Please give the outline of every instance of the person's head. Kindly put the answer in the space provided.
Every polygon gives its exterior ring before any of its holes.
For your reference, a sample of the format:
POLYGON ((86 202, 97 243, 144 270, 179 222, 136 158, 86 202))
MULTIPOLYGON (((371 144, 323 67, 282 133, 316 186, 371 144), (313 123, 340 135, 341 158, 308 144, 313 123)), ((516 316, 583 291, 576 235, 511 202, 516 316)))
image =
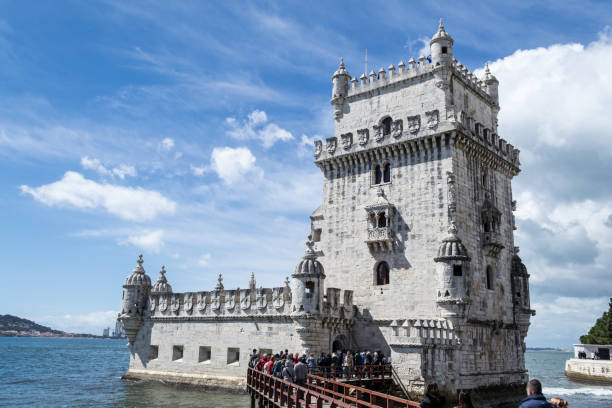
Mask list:
POLYGON ((527 395, 540 394, 542 394, 542 385, 540 381, 536 379, 533 379, 528 382, 526 389, 527 391, 527 395))
POLYGON ((459 393, 458 402, 458 406, 462 408, 473 408, 473 405, 471 399, 470 394, 463 391, 459 393))
POLYGON ((309 356, 310 354, 310 357, 314 357, 314 352, 310 352, 309 356))
POLYGON ((429 394, 434 394, 434 395, 439 393, 439 389, 437 383, 431 383, 427 385, 426 389, 426 393, 429 394))
POLYGON ((562 408, 568 407, 569 405, 568 401, 558 397, 552 397, 550 401, 551 404, 557 407, 562 408))
POLYGON ((257 349, 253 349, 252 352, 252 354, 257 354, 257 349))

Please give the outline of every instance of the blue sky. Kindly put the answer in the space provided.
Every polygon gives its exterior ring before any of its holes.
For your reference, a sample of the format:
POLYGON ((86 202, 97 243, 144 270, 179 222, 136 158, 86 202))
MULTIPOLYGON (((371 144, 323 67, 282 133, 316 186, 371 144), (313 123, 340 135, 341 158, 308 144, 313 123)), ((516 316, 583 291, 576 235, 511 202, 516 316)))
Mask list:
POLYGON ((331 76, 342 55, 351 74, 360 76, 366 47, 370 70, 418 57, 442 18, 455 41, 454 56, 478 74, 487 60, 500 82, 500 134, 521 149, 523 172, 514 180, 518 227, 516 239, 532 277, 532 302, 537 310, 527 342, 531 346, 569 346, 591 325, 612 294, 612 187, 612 136, 609 125, 612 102, 612 34, 609 27, 612 7, 605 2, 465 2, 453 9, 430 2, 173 2, 0 2, 0 212, 4 233, 0 237, 3 282, 0 311, 26 317, 66 330, 96 332, 111 324, 119 306, 122 280, 129 273, 139 252, 144 252, 146 272, 155 280, 162 263, 175 290, 211 289, 221 272, 227 287, 246 287, 251 271, 262 286, 279 285, 301 256, 311 211, 320 204, 322 176, 312 163, 311 140, 331 136, 333 123, 330 106, 331 76))

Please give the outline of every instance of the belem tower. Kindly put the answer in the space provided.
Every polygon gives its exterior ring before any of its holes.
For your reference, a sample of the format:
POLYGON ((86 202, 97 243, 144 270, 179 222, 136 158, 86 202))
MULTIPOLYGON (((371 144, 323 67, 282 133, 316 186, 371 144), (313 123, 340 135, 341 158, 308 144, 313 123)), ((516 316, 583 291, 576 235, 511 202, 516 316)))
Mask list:
POLYGON ((124 284, 120 318, 129 340, 130 362, 125 378, 147 379, 233 389, 244 388, 249 353, 255 348, 265 351, 328 352, 338 349, 384 351, 407 388, 421 394, 426 383, 437 382, 447 395, 456 395, 457 390, 469 390, 484 397, 522 393, 528 378, 524 360, 525 340, 530 323, 529 276, 514 244, 514 212, 511 181, 519 172, 519 150, 498 135, 499 83, 487 67, 481 80, 453 57, 453 40, 441 24, 431 40, 431 55, 352 78, 342 61, 332 78, 332 98, 335 126, 334 136, 315 143, 314 162, 324 176, 322 204, 311 214, 311 232, 305 253, 291 275, 274 288, 258 288, 252 275, 247 289, 225 289, 221 275, 211 291, 173 292, 163 269, 154 285, 143 268, 142 256, 124 284))

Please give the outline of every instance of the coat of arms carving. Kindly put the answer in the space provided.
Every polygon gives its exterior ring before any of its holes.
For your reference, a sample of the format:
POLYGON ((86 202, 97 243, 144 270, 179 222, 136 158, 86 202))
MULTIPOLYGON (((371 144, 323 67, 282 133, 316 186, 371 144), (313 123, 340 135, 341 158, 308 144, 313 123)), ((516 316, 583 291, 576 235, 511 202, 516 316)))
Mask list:
POLYGON ((151 312, 153 312, 155 310, 156 306, 156 298, 152 296, 150 296, 149 299, 149 307, 151 312))
POLYGON ((165 295, 164 295, 160 297, 159 308, 161 312, 163 312, 167 310, 168 306, 168 297, 165 295))
POLYGON ((193 309, 193 294, 191 293, 187 293, 186 295, 185 293, 184 304, 184 308, 186 312, 191 313, 193 309))
POLYGON ((250 308, 251 305, 250 296, 247 292, 245 295, 246 296, 242 296, 240 301, 240 305, 242 310, 246 310, 250 308))
POLYGON ((197 306, 199 311, 203 313, 205 311, 206 305, 206 295, 203 293, 199 293, 197 299, 197 306))
POLYGON ((343 134, 341 135, 341 139, 342 145, 344 150, 349 150, 353 143, 353 134, 349 132, 350 133, 343 134))
POLYGON ((408 129, 411 134, 415 134, 419 132, 421 123, 420 119, 420 115, 414 115, 416 116, 411 116, 407 118, 408 122, 408 129))
POLYGON ((374 139, 379 142, 383 140, 384 136, 383 131, 383 126, 381 125, 375 125, 373 126, 374 134, 374 139))
POLYGON ((320 155, 322 151, 322 141, 318 140, 317 139, 314 143, 314 154, 315 158, 318 158, 320 155))
POLYGON ((225 309, 228 310, 233 310, 235 307, 236 303, 234 294, 228 294, 226 298, 225 309))
POLYGON ((364 146, 368 143, 369 139, 369 129, 365 128, 367 129, 361 129, 357 130, 358 140, 359 145, 364 146))
POLYGON ((428 128, 432 129, 436 128, 439 122, 439 112, 438 110, 435 110, 427 112, 426 113, 427 124, 428 128))
POLYGON ((332 155, 335 153, 337 146, 337 138, 335 137, 331 137, 333 138, 327 138, 326 141, 326 147, 328 154, 332 155))
POLYGON ((180 298, 177 294, 176 296, 172 296, 171 301, 171 308, 173 312, 178 313, 178 312, 180 308, 180 298))
POLYGON ((394 121, 391 124, 391 133, 394 138, 400 138, 402 134, 403 130, 403 120, 399 119, 394 121))

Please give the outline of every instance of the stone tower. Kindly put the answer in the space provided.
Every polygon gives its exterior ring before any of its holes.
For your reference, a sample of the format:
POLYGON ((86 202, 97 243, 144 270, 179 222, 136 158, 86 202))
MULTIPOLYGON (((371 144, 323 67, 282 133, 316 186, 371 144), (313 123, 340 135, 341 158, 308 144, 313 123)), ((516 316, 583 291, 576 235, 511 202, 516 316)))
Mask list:
POLYGON ((449 395, 461 389, 506 389, 511 393, 523 386, 527 379, 524 363, 524 341, 533 311, 529 308, 528 275, 515 250, 513 233, 515 229, 511 179, 519 173, 519 151, 498 135, 497 116, 499 111, 498 82, 487 66, 483 80, 479 79, 453 57, 453 40, 441 22, 431 41, 431 61, 424 57, 352 78, 343 63, 333 75, 334 136, 315 143, 315 163, 324 174, 323 203, 311 216, 312 235, 319 260, 325 268, 327 285, 352 290, 359 315, 352 332, 352 346, 362 349, 380 349, 392 355, 394 364, 406 384, 421 391, 424 383, 436 380, 449 395))

